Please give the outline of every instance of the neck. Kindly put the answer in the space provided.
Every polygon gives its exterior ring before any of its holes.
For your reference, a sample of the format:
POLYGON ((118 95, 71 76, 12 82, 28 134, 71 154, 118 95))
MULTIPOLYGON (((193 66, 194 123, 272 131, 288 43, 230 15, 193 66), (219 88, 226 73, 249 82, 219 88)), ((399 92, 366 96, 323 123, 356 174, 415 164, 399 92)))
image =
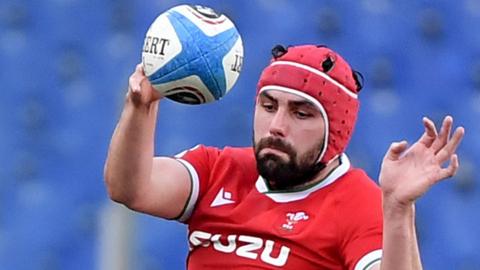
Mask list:
POLYGON ((315 177, 311 180, 295 187, 293 188, 304 188, 302 187, 313 185, 321 182, 334 170, 339 166, 340 166, 340 157, 338 156, 328 162, 324 169, 320 170, 315 177))

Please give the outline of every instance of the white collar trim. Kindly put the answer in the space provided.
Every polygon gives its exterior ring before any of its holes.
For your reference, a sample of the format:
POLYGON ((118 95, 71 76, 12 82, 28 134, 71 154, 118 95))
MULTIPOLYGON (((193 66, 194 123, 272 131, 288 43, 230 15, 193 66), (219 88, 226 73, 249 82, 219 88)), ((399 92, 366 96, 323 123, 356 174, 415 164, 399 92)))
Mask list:
POLYGON ((285 203, 304 199, 311 193, 316 191, 329 185, 333 183, 337 180, 342 176, 347 173, 350 168, 350 162, 346 154, 341 154, 340 159, 340 165, 331 172, 324 180, 317 184, 305 190, 288 192, 273 192, 269 190, 266 184, 264 179, 260 176, 258 178, 255 185, 258 192, 262 193, 270 198, 274 201, 280 203, 285 203))

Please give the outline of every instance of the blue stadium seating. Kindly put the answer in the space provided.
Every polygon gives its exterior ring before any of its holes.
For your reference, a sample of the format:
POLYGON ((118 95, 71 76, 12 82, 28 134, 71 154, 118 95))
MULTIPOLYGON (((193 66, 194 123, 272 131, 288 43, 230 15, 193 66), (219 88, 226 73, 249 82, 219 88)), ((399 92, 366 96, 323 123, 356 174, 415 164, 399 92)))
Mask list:
MULTIPOLYGON (((459 150, 461 163, 468 167, 453 180, 435 186, 417 205, 420 248, 426 269, 480 269, 479 249, 480 205, 479 179, 475 172, 480 166, 480 43, 480 4, 476 1, 393 1, 389 0, 339 1, 270 1, 260 0, 248 2, 203 0, 181 2, 207 5, 227 13, 235 22, 243 37, 245 52, 243 72, 233 91, 220 102, 201 106, 180 105, 170 101, 162 101, 162 110, 159 116, 157 154, 172 155, 200 143, 222 147, 226 145, 250 145, 254 101, 257 79, 262 69, 269 60, 271 47, 276 44, 292 45, 306 43, 327 44, 342 53, 367 79, 361 95, 360 117, 348 152, 354 164, 364 167, 372 178, 377 178, 382 157, 392 141, 406 139, 412 143, 422 132, 421 117, 428 114, 437 122, 446 114, 450 114, 468 130, 464 143, 459 150)), ((0 5, 0 79, 3 91, 0 100, 0 269, 94 269, 98 266, 99 224, 100 209, 108 200, 102 173, 109 140, 119 116, 129 75, 139 61, 144 32, 156 16, 180 1, 45 0, 1 0, 0 5)), ((187 250, 185 225, 137 214, 134 239, 135 269, 183 269, 187 250)))

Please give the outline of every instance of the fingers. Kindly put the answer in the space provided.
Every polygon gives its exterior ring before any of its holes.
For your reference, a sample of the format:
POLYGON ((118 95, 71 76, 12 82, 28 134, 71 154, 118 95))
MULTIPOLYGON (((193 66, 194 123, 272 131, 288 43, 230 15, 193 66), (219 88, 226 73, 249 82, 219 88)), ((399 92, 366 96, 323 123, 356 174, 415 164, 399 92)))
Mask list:
POLYGON ((425 145, 426 147, 430 147, 437 137, 437 131, 434 123, 429 118, 425 117, 423 117, 423 121, 425 129, 425 131, 422 136, 419 140, 419 143, 421 143, 425 145))
POLYGON ((436 153, 442 149, 447 143, 450 137, 450 135, 453 123, 453 118, 450 116, 446 116, 443 121, 442 126, 440 132, 438 136, 431 146, 435 153, 436 153))
POLYGON ((144 74, 142 65, 140 64, 138 64, 135 69, 134 73, 130 76, 129 81, 129 88, 132 92, 136 94, 140 93, 141 89, 141 84, 143 79, 146 78, 144 74))
POLYGON ((406 141, 403 141, 399 142, 395 142, 391 144, 385 156, 385 158, 393 161, 398 160, 403 153, 404 153, 408 146, 408 144, 406 141))
POLYGON ((142 64, 138 64, 129 79, 129 90, 127 94, 127 98, 130 94, 131 99, 137 104, 149 104, 153 101, 161 99, 163 96, 159 92, 154 89, 149 80, 145 75, 142 64))
POLYGON ((464 137, 465 131, 463 127, 458 127, 455 131, 451 138, 445 146, 441 148, 439 152, 435 155, 440 164, 443 163, 449 159, 455 154, 456 150, 461 142, 463 137, 464 137))
POLYGON ((458 156, 455 154, 453 154, 450 159, 450 163, 448 167, 446 168, 442 168, 439 173, 438 177, 436 178, 436 182, 446 178, 449 178, 455 175, 458 170, 459 166, 458 156))
POLYGON ((135 72, 137 72, 141 74, 142 75, 146 75, 144 74, 143 65, 140 63, 136 65, 135 72))
POLYGON ((451 157, 455 152, 461 141, 464 135, 464 127, 457 128, 455 132, 450 139, 453 123, 453 118, 450 116, 446 116, 443 121, 440 131, 441 132, 437 134, 435 126, 433 122, 429 119, 424 116, 423 120, 425 128, 425 132, 421 138, 420 138, 419 142, 430 148, 434 152, 439 163, 442 164, 451 158, 451 157))
POLYGON ((148 103, 148 102, 157 100, 163 97, 160 93, 160 92, 155 90, 147 77, 143 76, 140 82, 140 85, 141 91, 145 92, 142 95, 144 99, 144 103, 148 103))

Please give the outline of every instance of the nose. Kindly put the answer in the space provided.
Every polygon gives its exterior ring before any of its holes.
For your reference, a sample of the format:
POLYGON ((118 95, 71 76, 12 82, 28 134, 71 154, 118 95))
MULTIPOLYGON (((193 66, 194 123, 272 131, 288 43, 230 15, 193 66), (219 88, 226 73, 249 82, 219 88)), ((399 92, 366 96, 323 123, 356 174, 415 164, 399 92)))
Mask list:
POLYGON ((287 136, 288 128, 288 121, 286 113, 282 110, 278 110, 275 114, 271 120, 269 129, 269 133, 274 136, 283 137, 287 136))

